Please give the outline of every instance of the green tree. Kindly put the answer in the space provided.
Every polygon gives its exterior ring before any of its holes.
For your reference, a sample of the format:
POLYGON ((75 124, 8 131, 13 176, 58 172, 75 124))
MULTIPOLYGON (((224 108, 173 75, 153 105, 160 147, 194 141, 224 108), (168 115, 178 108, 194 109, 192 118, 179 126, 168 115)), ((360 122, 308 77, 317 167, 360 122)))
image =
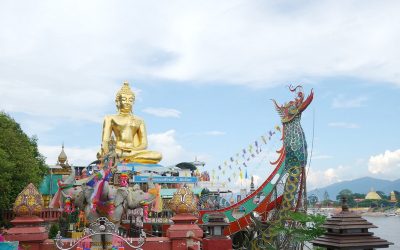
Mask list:
POLYGON ((336 197, 336 199, 339 203, 340 205, 341 201, 341 197, 345 196, 346 198, 347 196, 347 202, 350 208, 351 207, 355 207, 357 205, 355 201, 354 200, 354 196, 351 190, 347 189, 342 189, 336 197))
MULTIPOLYGON (((287 245, 282 245, 277 248, 280 249, 289 249, 288 245, 292 245, 293 243, 302 244, 311 241, 325 233, 326 229, 322 227, 326 220, 326 216, 318 214, 305 214, 307 213, 289 211, 285 219, 289 222, 285 224, 281 223, 271 225, 271 235, 277 236, 278 235, 285 236, 287 245)), ((276 249, 272 245, 270 249, 276 249)))
POLYGON ((364 199, 366 195, 367 194, 355 193, 353 195, 354 200, 355 199, 364 199))
POLYGON ((389 200, 390 199, 390 195, 388 196, 382 191, 376 191, 376 192, 382 199, 389 200))
POLYGON ((353 197, 353 194, 351 190, 348 189, 344 189, 340 191, 336 197, 337 202, 338 201, 341 201, 341 197, 346 196, 349 200, 349 198, 353 197))
POLYGON ((48 235, 49 239, 55 239, 60 229, 59 230, 59 225, 56 223, 52 224, 51 224, 48 235))
POLYGON ((325 190, 323 197, 323 201, 322 204, 324 206, 328 206, 330 202, 330 200, 329 193, 325 190))
POLYGON ((45 164, 45 158, 39 153, 37 145, 37 138, 35 137, 29 138, 22 130, 19 124, 7 114, 3 112, 0 112, 0 194, 0 210, 11 208, 18 194, 30 183, 32 183, 38 187, 47 172, 47 168, 45 164))

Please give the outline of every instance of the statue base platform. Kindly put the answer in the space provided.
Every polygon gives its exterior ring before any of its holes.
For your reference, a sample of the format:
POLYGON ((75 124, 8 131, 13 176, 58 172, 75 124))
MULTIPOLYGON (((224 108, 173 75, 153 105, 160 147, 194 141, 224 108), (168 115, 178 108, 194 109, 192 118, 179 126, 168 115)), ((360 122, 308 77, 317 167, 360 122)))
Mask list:
POLYGON ((9 241, 19 241, 19 246, 21 247, 25 246, 29 246, 29 250, 37 250, 41 249, 41 244, 48 238, 48 234, 46 231, 44 226, 40 226, 43 222, 44 224, 44 220, 37 216, 21 216, 16 218, 11 221, 11 223, 16 226, 5 231, 5 239, 9 241))

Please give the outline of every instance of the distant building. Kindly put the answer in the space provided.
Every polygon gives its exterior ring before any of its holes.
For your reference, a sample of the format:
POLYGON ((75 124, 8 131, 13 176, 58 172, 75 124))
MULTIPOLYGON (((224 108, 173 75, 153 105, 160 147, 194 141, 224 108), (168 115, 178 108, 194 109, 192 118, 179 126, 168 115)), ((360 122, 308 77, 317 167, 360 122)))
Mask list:
POLYGON ((61 151, 57 159, 57 163, 54 165, 48 165, 48 174, 44 178, 39 188, 39 192, 41 193, 44 200, 44 207, 47 208, 52 198, 56 193, 58 189, 58 181, 63 181, 66 177, 70 175, 72 171, 75 171, 75 175, 79 178, 79 177, 84 166, 73 166, 69 164, 67 155, 64 150, 64 144, 62 144, 61 151))
POLYGON ((382 199, 379 194, 372 189, 371 190, 367 195, 366 194, 365 200, 380 200, 382 199))
POLYGON ((396 196, 396 192, 395 191, 391 191, 390 196, 390 202, 397 202, 398 200, 396 196))
POLYGON ((253 175, 251 178, 250 189, 250 193, 251 193, 255 192, 255 188, 253 175))

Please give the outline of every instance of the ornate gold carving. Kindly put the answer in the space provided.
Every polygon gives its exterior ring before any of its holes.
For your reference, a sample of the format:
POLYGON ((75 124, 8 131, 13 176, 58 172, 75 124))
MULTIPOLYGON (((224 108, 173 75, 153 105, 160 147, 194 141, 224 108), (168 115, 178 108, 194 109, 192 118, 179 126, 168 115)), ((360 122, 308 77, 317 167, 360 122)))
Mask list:
POLYGON ((15 212, 16 216, 26 216, 39 215, 43 208, 44 201, 41 195, 36 188, 31 182, 17 197, 14 203, 13 211, 15 212))
POLYGON ((177 190, 177 191, 173 196, 169 203, 169 205, 172 211, 178 214, 185 213, 195 213, 197 212, 196 201, 195 197, 192 191, 186 186, 185 186, 181 188, 177 190))

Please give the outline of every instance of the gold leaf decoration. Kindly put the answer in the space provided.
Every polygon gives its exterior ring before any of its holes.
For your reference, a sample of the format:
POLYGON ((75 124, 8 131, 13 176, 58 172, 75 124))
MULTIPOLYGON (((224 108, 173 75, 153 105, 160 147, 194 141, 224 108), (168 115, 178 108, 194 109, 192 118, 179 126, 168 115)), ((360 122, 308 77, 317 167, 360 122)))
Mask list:
POLYGON ((169 203, 171 210, 177 214, 186 213, 196 213, 197 211, 196 203, 196 199, 192 191, 186 186, 184 186, 176 191, 169 203))
POLYGON ((43 208, 43 204, 44 204, 43 198, 35 186, 31 183, 30 183, 17 197, 14 203, 13 211, 15 212, 16 216, 28 216, 39 215, 43 208))

